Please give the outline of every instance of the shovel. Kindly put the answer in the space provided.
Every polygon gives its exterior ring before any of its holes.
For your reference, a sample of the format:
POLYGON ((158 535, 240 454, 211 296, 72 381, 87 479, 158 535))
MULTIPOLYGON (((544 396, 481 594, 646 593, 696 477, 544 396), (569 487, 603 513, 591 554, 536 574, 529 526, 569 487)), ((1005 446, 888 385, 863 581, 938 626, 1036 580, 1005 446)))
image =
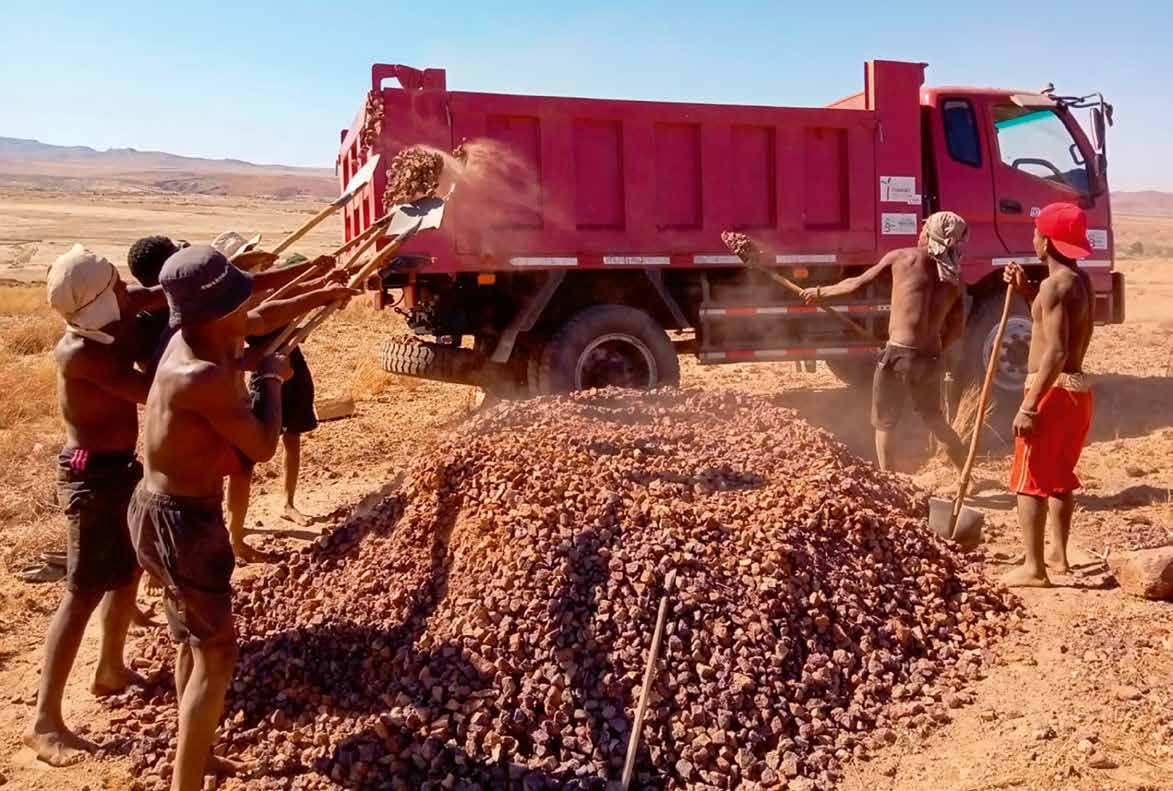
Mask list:
MULTIPOLYGON (((351 288, 358 288, 409 239, 422 230, 431 230, 439 227, 443 218, 445 203, 443 198, 433 197, 420 200, 412 204, 402 204, 392 211, 391 218, 385 233, 395 236, 395 240, 366 263, 360 271, 353 275, 347 285, 351 288)), ((342 302, 335 302, 322 308, 302 325, 289 327, 265 349, 265 354, 271 354, 277 351, 287 352, 300 343, 318 326, 341 307, 342 302)), ((372 236, 368 243, 372 243, 378 236, 372 236)), ((352 260, 360 254, 356 253, 352 260)))
POLYGON ((649 701, 652 684, 655 678, 655 670, 664 631, 667 613, 676 577, 676 570, 672 569, 665 576, 663 585, 664 591, 659 604, 655 629, 653 634, 640 695, 629 739, 620 786, 623 791, 627 791, 633 776, 642 727, 649 701))
POLYGON ((1014 295, 1012 286, 1008 285, 1001 318, 996 333, 979 400, 976 423, 974 428, 966 461, 961 471, 958 492, 954 501, 937 498, 929 498, 929 525, 940 536, 954 541, 967 551, 980 544, 984 515, 976 509, 962 505, 970 482, 972 470, 978 451, 982 425, 991 391, 995 372, 1014 295))
POLYGON ((280 242, 271 252, 279 255, 303 237, 317 225, 349 202, 362 187, 369 183, 377 167, 380 158, 378 154, 369 160, 350 178, 342 194, 280 242))
MULTIPOLYGON (((803 288, 779 273, 767 267, 755 260, 750 256, 739 256, 746 267, 763 273, 797 296, 802 296, 803 288)), ((816 307, 833 316, 852 330, 861 338, 871 343, 881 343, 873 334, 860 324, 830 306, 819 303, 816 307)))

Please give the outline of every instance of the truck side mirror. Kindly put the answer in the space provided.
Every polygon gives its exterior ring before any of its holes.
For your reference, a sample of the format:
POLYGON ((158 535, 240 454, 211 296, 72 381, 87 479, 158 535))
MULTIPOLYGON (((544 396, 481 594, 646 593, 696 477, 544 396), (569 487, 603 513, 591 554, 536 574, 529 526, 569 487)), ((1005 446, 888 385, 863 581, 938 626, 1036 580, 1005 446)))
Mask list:
POLYGON ((1106 146, 1106 127, 1104 113, 1101 108, 1096 107, 1092 109, 1092 128, 1095 146, 1097 151, 1101 153, 1105 152, 1106 146))

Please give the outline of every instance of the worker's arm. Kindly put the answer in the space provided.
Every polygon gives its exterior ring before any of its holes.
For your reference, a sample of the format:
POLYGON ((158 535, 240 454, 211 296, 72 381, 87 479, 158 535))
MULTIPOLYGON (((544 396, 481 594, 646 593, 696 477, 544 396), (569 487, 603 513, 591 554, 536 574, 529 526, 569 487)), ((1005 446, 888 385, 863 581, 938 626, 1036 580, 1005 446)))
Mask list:
POLYGON ((1016 291, 1024 298, 1028 305, 1032 305, 1039 292, 1039 287, 1029 280, 1023 267, 1017 263, 1011 263, 1005 267, 1003 274, 1003 281, 1013 286, 1016 291))
POLYGON ((160 309, 167 306, 166 297, 160 285, 148 288, 134 285, 126 285, 128 306, 126 313, 132 315, 140 312, 160 309))
POLYGON ((362 292, 343 286, 329 286, 296 297, 265 302, 251 309, 247 315, 246 334, 250 336, 266 335, 281 329, 306 312, 334 302, 347 300, 362 292))
POLYGON ((233 378, 239 375, 238 369, 207 365, 190 374, 191 387, 185 388, 181 406, 185 409, 199 413, 224 440, 254 462, 268 461, 275 453, 281 429, 281 384, 292 372, 285 356, 272 355, 263 359, 257 368, 262 380, 257 386, 262 388, 260 415, 254 414, 250 404, 240 397, 238 385, 233 378))
POLYGON ((943 324, 941 336, 941 349, 945 350, 964 337, 965 327, 965 297, 963 291, 958 297, 943 324))
POLYGON ((1058 285, 1052 280, 1044 281, 1035 299, 1041 300, 1042 316, 1040 321, 1043 346, 1038 368, 1031 385, 1013 422, 1014 435, 1019 436, 1028 436, 1032 433, 1040 402, 1060 375, 1066 362, 1069 318, 1064 296, 1058 285))
POLYGON ((850 294, 871 283, 891 267, 895 260, 895 250, 882 257, 880 261, 859 275, 847 278, 833 285, 803 289, 802 296, 806 304, 814 304, 829 298, 841 297, 850 294))
POLYGON ((91 355, 82 353, 72 357, 64 368, 63 373, 71 378, 84 379, 91 384, 122 400, 137 404, 145 404, 151 381, 151 376, 131 367, 114 363, 105 355, 91 355))

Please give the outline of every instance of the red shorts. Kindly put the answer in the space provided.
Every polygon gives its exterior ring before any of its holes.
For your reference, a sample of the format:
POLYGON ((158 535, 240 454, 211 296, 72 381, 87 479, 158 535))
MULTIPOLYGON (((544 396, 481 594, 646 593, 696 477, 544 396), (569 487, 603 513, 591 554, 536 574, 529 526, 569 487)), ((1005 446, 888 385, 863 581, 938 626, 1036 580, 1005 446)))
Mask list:
POLYGON ((1031 437, 1016 437, 1015 452, 1010 480, 1010 489, 1019 494, 1042 497, 1073 492, 1082 485, 1074 472, 1090 427, 1093 410, 1093 396, 1086 388, 1068 389, 1057 383, 1042 397, 1031 437))

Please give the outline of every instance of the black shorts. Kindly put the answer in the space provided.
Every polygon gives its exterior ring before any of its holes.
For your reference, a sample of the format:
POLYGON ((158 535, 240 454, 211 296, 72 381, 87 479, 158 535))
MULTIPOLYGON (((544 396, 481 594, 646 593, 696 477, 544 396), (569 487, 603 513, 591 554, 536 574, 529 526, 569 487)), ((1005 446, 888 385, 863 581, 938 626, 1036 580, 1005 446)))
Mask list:
MULTIPOLYGON (((295 347, 289 356, 292 372, 291 378, 283 383, 281 389, 282 413, 282 433, 295 434, 309 433, 319 427, 314 408, 315 392, 313 378, 303 355, 299 347, 295 347)), ((256 406, 262 390, 251 386, 254 403, 254 412, 258 411, 256 406)))
POLYGON ((165 590, 165 612, 171 634, 175 640, 193 645, 229 643, 235 639, 232 606, 231 575, 236 564, 222 510, 222 498, 179 497, 150 492, 140 485, 135 492, 129 508, 130 527, 139 564, 163 585, 165 590))
POLYGON ((57 477, 57 495, 68 521, 66 582, 69 590, 77 592, 103 592, 124 587, 134 581, 138 566, 127 523, 127 509, 136 486, 142 478, 142 467, 132 451, 96 453, 78 449, 65 449, 59 454, 57 477))
POLYGON ((943 368, 940 356, 900 346, 887 345, 878 360, 873 382, 873 397, 871 421, 874 428, 889 431, 899 423, 906 399, 910 398, 916 412, 926 418, 941 416, 941 391, 943 368))

